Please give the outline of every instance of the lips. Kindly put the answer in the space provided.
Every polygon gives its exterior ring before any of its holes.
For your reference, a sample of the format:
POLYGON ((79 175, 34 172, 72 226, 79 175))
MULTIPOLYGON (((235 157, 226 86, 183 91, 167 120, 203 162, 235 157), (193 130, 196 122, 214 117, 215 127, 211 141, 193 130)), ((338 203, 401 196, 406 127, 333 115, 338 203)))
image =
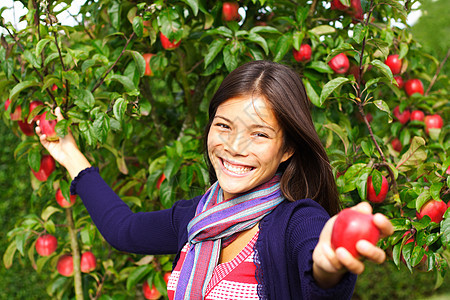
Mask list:
POLYGON ((221 159, 222 164, 225 170, 229 172, 230 173, 237 175, 243 175, 253 170, 254 168, 255 167, 245 166, 246 165, 232 163, 223 159, 221 159))

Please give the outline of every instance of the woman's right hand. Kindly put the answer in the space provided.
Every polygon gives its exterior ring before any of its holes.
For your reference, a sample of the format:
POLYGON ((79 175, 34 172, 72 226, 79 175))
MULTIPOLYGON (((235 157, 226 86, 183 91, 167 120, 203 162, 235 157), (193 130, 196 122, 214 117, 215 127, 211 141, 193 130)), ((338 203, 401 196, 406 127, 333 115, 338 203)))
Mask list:
MULTIPOLYGON (((89 162, 86 158, 80 151, 72 134, 70 130, 68 134, 62 138, 55 141, 48 141, 46 135, 41 133, 41 130, 38 122, 35 130, 40 139, 41 143, 55 160, 67 169, 72 179, 75 178, 78 173, 84 169, 91 166, 89 162)), ((58 122, 64 119, 62 115, 59 107, 55 108, 55 113, 58 122)))

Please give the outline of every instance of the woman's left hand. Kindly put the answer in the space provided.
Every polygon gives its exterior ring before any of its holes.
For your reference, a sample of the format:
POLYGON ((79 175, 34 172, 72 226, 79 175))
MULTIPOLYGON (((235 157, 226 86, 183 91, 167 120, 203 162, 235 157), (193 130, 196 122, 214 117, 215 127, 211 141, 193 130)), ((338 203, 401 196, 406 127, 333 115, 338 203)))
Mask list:
MULTIPOLYGON (((334 223, 337 216, 333 216, 325 225, 319 238, 319 241, 314 250, 313 255, 313 273, 316 280, 319 284, 324 280, 327 284, 332 283, 336 284, 345 272, 349 271, 356 274, 361 274, 364 270, 364 263, 359 259, 352 256, 345 248, 341 247, 334 250, 331 245, 331 235, 334 223)), ((356 248, 361 256, 379 264, 385 261, 386 255, 382 249, 365 240, 361 240, 356 243, 356 248)), ((393 227, 390 221, 383 215, 379 213, 374 215, 373 222, 379 229, 381 234, 381 238, 391 235, 393 232, 393 227)), ((363 213, 372 214, 372 207, 368 202, 363 202, 351 208, 363 213)))

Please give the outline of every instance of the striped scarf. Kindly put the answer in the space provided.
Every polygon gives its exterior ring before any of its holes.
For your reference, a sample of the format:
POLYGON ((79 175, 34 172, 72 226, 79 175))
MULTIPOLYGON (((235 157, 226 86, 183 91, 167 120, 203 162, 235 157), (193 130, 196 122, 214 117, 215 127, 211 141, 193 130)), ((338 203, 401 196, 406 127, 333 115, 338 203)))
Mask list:
POLYGON ((222 190, 217 182, 213 184, 198 203, 195 216, 187 226, 188 234, 188 241, 190 246, 181 269, 180 275, 174 298, 176 300, 191 300, 202 299, 214 270, 218 263, 221 247, 225 247, 237 238, 239 232, 252 228, 266 215, 270 213, 276 206, 284 200, 279 183, 281 177, 278 173, 269 181, 240 196, 224 201, 222 190))

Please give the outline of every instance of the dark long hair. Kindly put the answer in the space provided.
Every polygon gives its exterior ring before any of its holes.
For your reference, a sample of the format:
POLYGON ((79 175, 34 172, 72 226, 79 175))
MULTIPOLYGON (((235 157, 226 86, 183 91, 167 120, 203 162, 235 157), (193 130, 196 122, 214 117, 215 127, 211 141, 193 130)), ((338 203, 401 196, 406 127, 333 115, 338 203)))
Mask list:
MULTIPOLYGON (((218 107, 229 99, 242 96, 261 96, 269 103, 283 132, 284 140, 284 149, 289 149, 294 151, 292 156, 280 165, 279 169, 282 173, 281 184, 281 189, 287 200, 292 201, 306 198, 310 198, 318 202, 331 215, 336 214, 340 209, 338 192, 326 152, 315 129, 309 109, 310 103, 307 97, 302 81, 296 72, 287 66, 268 61, 252 61, 241 66, 229 74, 223 81, 210 102, 209 111, 209 122, 205 130, 205 149, 207 149, 207 136, 218 107)), ((208 165, 211 184, 218 180, 206 150, 206 160, 208 165)))

